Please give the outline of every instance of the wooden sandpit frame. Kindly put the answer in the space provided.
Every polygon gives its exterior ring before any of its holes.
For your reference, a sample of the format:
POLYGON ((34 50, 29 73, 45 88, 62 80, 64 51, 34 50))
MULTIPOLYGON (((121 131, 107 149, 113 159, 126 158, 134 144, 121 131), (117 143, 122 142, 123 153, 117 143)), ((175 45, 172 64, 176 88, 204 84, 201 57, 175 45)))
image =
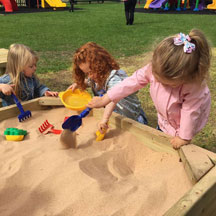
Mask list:
MULTIPOLYGON (((129 132, 134 135, 145 145, 152 150, 160 152, 165 152, 173 154, 178 154, 180 159, 183 163, 184 167, 189 179, 190 179, 194 186, 170 208, 163 216, 214 216, 216 213, 216 166, 215 168, 216 160, 216 154, 212 152, 191 144, 182 147, 177 151, 172 148, 169 141, 170 137, 167 135, 157 130, 117 114, 113 113, 109 121, 112 128, 117 128, 129 132)), ((22 103, 24 110, 42 110, 51 109, 56 107, 63 106, 59 98, 43 97, 22 103)), ((20 113, 15 104, 11 106, 0 108, 0 122, 7 119, 16 116, 20 113)), ((103 115, 103 109, 93 109, 92 114, 97 120, 103 115)))

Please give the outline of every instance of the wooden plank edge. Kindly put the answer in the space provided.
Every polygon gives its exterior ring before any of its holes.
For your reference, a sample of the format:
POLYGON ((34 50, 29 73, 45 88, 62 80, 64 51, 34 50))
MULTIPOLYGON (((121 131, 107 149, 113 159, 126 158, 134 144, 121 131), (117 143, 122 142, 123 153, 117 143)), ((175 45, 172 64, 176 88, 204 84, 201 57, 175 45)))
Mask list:
MULTIPOLYGON (((21 113, 20 112, 16 105, 14 105, 16 104, 5 107, 0 108, 0 113, 1 113, 0 117, 0 121, 13 117, 17 116, 21 113)), ((23 109, 26 111, 26 110, 30 110, 30 112, 33 108, 36 109, 41 109, 41 107, 38 102, 38 98, 36 99, 31 100, 24 102, 22 102, 23 109)))
POLYGON ((193 173, 190 165, 187 161, 187 160, 184 155, 184 153, 182 153, 181 149, 177 152, 179 152, 179 155, 184 166, 185 171, 190 181, 191 181, 194 185, 197 181, 193 173))
MULTIPOLYGON (((125 131, 128 131, 134 135, 143 143, 152 150, 162 152, 167 152, 173 154, 178 154, 178 152, 171 147, 170 141, 169 141, 171 137, 160 131, 148 126, 142 124, 138 122, 128 118, 120 115, 114 112, 113 112, 111 118, 110 116, 109 124, 111 128, 117 128, 121 129, 125 131)), ((93 112, 93 116, 94 114, 95 118, 99 119, 102 117, 104 109, 94 109, 93 112)))
MULTIPOLYGON (((54 98, 52 99, 48 97, 40 97, 42 98, 38 98, 27 101, 21 103, 25 111, 28 110, 32 111, 35 110, 41 110, 48 109, 53 106, 62 106, 64 105, 59 102, 60 98, 54 98)), ((1 107, 0 110, 0 121, 2 121, 12 117, 18 116, 20 113, 20 112, 16 105, 14 105, 16 104, 5 107, 1 107)))
POLYGON ((215 215, 216 207, 216 167, 214 166, 200 181, 196 183, 190 191, 189 191, 175 204, 163 215, 165 216, 193 216, 191 215, 200 216, 211 216, 215 215))
POLYGON ((216 153, 213 152, 206 149, 202 148, 198 146, 196 146, 197 149, 202 152, 206 154, 207 156, 208 154, 208 156, 212 162, 216 165, 216 153))
POLYGON ((0 68, 4 68, 2 69, 6 68, 6 64, 8 63, 4 62, 1 62, 0 60, 0 68))
POLYGON ((199 150, 195 145, 191 144, 190 145, 186 145, 181 147, 178 152, 183 163, 187 174, 189 178, 192 182, 194 184, 200 180, 209 170, 215 166, 209 158, 208 155, 199 150))
POLYGON ((43 97, 39 98, 39 104, 42 106, 64 106, 59 97, 43 97))

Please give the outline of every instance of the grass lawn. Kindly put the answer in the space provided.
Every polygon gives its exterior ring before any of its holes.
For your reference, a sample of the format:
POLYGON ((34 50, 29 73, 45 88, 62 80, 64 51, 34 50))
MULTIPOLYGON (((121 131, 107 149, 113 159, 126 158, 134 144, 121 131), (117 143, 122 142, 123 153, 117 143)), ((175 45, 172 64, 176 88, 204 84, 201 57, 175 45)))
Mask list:
MULTIPOLYGON (((114 3, 106 2, 103 4, 99 3, 85 4, 78 3, 75 7, 81 9, 71 13, 63 11, 17 14, 0 16, 0 48, 8 48, 11 43, 23 43, 29 46, 39 54, 40 58, 37 71, 41 79, 49 86, 59 91, 64 90, 72 82, 70 69, 72 56, 76 48, 89 41, 93 41, 105 47, 119 62, 122 67, 130 74, 144 64, 148 62, 152 45, 168 35, 180 32, 188 33, 191 28, 200 28, 208 37, 214 47, 216 43, 216 27, 216 20, 214 15, 178 14, 155 14, 135 13, 135 22, 133 26, 126 26, 125 21, 123 3, 114 3)), ((216 111, 216 95, 214 91, 216 83, 216 75, 215 52, 212 63, 210 88, 212 96, 212 108, 209 122, 203 131, 194 138, 193 143, 216 152, 216 130, 214 118, 216 111)), ((151 126, 155 127, 157 123, 156 113, 148 92, 148 88, 140 90, 139 94, 143 107, 147 114, 151 126)))

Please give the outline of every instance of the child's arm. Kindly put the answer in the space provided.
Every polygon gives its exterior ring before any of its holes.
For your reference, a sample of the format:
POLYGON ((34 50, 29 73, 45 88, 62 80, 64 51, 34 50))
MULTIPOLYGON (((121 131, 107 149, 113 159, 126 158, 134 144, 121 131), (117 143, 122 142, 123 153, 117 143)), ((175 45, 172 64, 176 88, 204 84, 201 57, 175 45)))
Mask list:
POLYGON ((181 146, 189 144, 191 141, 192 140, 185 140, 180 138, 180 137, 177 136, 173 138, 172 137, 171 141, 170 141, 174 149, 179 149, 181 146))
POLYGON ((108 90, 106 95, 100 99, 98 98, 93 98, 93 99, 88 105, 89 107, 94 108, 98 108, 102 107, 112 101, 115 103, 117 103, 122 99, 135 92, 147 85, 150 81, 151 73, 151 65, 148 65, 140 69, 133 73, 133 75, 125 79, 121 82, 117 84, 109 90, 108 90))
POLYGON ((70 89, 73 91, 77 88, 77 83, 74 83, 68 87, 67 90, 70 89))
POLYGON ((58 92, 51 91, 47 91, 43 94, 46 96, 50 96, 57 97, 58 96, 58 92))
MULTIPOLYGON (((73 91, 78 88, 78 87, 77 83, 74 83, 70 85, 67 89, 67 90, 70 89, 73 91)), ((84 81, 87 87, 89 87, 89 79, 85 79, 85 81, 84 81)))
POLYGON ((105 108, 104 113, 102 119, 99 123, 98 125, 99 129, 100 132, 103 133, 105 132, 108 127, 108 122, 111 115, 116 105, 116 103, 112 102, 110 102, 105 108))
POLYGON ((111 101, 107 94, 106 94, 104 95, 102 96, 104 97, 93 97, 91 101, 88 103, 87 107, 94 108, 100 108, 105 106, 111 102, 111 101))
POLYGON ((48 96, 52 96, 56 97, 58 96, 58 92, 50 91, 50 89, 46 86, 40 83, 41 82, 37 79, 35 79, 35 87, 34 92, 35 90, 35 94, 37 97, 48 96))
POLYGON ((150 81, 149 77, 151 73, 151 65, 148 65, 138 70, 131 76, 125 79, 121 82, 117 84, 113 87, 102 97, 93 97, 93 99, 89 102, 87 106, 91 108, 99 108, 103 107, 112 101, 116 103, 120 100, 135 92, 141 88, 147 85, 150 81))
POLYGON ((16 86, 14 84, 8 85, 10 84, 0 84, 0 92, 1 92, 5 95, 11 95, 13 92, 15 94, 13 87, 16 86))

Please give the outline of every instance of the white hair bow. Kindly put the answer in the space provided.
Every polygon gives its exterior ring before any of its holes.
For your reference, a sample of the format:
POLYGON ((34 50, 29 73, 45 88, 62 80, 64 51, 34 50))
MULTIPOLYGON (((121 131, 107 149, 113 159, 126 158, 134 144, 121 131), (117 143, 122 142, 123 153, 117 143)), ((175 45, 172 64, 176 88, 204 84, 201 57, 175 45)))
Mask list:
POLYGON ((178 46, 181 45, 185 44, 184 45, 184 49, 183 47, 185 53, 193 53, 191 52, 195 50, 195 44, 190 42, 191 40, 189 36, 190 35, 186 35, 182 33, 181 33, 179 34, 178 35, 178 36, 174 38, 174 44, 178 46))

